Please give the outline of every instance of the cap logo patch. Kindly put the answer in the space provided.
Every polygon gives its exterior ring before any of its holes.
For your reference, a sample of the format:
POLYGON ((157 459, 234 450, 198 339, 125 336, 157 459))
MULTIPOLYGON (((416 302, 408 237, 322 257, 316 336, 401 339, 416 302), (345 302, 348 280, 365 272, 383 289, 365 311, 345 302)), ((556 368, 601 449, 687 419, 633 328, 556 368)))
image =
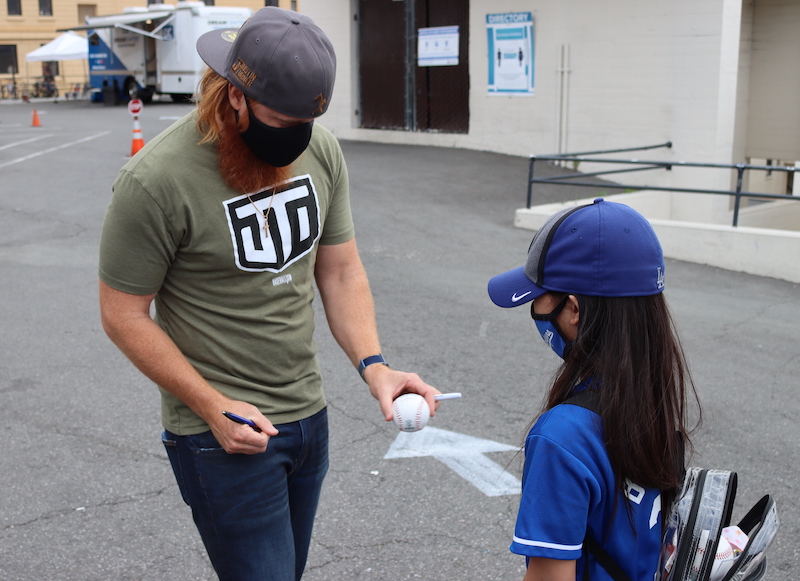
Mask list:
POLYGON ((318 114, 322 114, 324 111, 324 107, 328 101, 324 97, 321 92, 315 99, 318 103, 318 107, 312 114, 312 116, 316 116, 318 114))
POLYGON ((237 36, 238 31, 232 30, 224 30, 221 35, 221 38, 227 42, 232 43, 234 42, 237 36))
POLYGON ((665 287, 665 277, 664 272, 663 272, 661 267, 657 267, 657 288, 660 289, 664 289, 665 287))
POLYGON ((241 59, 237 59, 237 61, 231 65, 231 71, 238 81, 244 86, 248 88, 253 84, 257 76, 241 59))
POLYGON ((511 299, 514 303, 518 302, 527 296, 531 294, 532 291, 528 291, 518 296, 516 292, 512 295, 511 299))

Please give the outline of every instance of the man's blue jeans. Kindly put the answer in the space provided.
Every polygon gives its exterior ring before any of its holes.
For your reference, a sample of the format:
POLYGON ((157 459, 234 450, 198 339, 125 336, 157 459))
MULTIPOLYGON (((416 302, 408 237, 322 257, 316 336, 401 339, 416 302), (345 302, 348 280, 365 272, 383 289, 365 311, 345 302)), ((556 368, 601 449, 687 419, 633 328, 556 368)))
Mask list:
POLYGON ((327 410, 297 422, 278 425, 279 435, 270 438, 266 452, 254 455, 226 454, 210 431, 192 436, 179 436, 165 431, 162 438, 184 500, 192 509, 193 517, 220 581, 246 580, 251 581, 297 581, 301 578, 306 562, 313 524, 323 480, 328 468, 328 429, 327 410))

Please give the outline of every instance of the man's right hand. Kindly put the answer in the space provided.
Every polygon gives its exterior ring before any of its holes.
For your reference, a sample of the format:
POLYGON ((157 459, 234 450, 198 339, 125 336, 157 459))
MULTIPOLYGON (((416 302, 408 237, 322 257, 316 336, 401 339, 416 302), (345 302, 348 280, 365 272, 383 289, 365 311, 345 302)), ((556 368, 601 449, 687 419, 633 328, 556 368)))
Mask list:
POLYGON ((253 405, 240 401, 231 401, 210 385, 188 361, 175 344, 150 317, 150 306, 156 294, 136 295, 118 291, 100 280, 99 289, 101 317, 104 330, 125 355, 150 379, 182 401, 207 422, 222 447, 229 453, 254 454, 264 452, 270 437, 278 433, 270 421, 253 405), (231 421, 223 415, 223 410, 253 420, 263 432, 256 432, 248 426, 231 421))
POLYGON ((224 404, 226 409, 220 409, 214 418, 205 418, 211 428, 212 432, 217 440, 228 454, 253 454, 262 453, 266 450, 270 437, 277 435, 278 431, 268 419, 254 406, 245 402, 229 400, 224 404), (235 422, 223 415, 221 411, 227 411, 252 421, 260 428, 262 432, 257 432, 247 425, 235 422))

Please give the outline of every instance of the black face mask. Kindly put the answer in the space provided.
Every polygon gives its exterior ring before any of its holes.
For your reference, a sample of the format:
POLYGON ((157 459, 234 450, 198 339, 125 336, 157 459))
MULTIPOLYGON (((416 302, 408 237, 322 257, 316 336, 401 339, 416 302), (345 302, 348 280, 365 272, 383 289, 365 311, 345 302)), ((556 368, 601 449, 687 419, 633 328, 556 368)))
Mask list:
POLYGON ((249 116, 249 127, 239 135, 254 155, 265 163, 274 167, 284 167, 289 165, 297 159, 308 146, 312 135, 313 121, 283 128, 277 128, 266 125, 255 116, 249 104, 249 99, 245 98, 249 116))

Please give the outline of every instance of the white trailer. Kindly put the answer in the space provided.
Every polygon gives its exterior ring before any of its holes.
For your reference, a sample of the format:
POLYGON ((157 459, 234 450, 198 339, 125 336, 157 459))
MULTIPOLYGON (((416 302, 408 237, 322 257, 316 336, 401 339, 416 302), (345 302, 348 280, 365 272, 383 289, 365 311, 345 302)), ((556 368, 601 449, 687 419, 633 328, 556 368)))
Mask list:
POLYGON ((126 100, 137 97, 148 103, 155 94, 168 94, 175 100, 183 100, 194 94, 205 66, 195 47, 197 38, 205 32, 215 29, 240 27, 253 13, 249 8, 206 6, 203 2, 185 1, 174 5, 152 4, 146 7, 124 8, 122 14, 86 17, 86 24, 69 30, 87 30, 89 42, 89 64, 90 84, 106 99, 110 98, 126 100))

